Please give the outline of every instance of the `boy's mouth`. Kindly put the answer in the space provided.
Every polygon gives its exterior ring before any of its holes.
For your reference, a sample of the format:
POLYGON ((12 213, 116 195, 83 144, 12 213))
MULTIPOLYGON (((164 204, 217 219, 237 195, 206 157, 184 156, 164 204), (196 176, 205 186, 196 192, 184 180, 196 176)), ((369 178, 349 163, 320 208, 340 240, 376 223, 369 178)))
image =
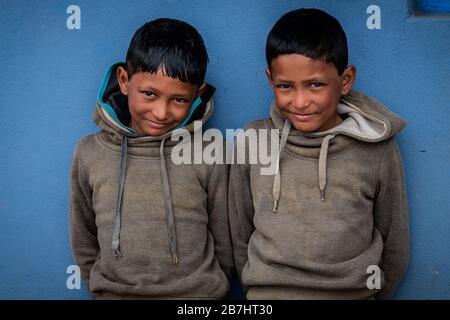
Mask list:
POLYGON ((302 114, 296 113, 292 113, 292 114, 297 121, 303 122, 308 121, 317 114, 315 113, 300 113, 302 114))
POLYGON ((163 129, 170 125, 169 123, 162 123, 146 119, 145 119, 149 127, 156 129, 163 129))

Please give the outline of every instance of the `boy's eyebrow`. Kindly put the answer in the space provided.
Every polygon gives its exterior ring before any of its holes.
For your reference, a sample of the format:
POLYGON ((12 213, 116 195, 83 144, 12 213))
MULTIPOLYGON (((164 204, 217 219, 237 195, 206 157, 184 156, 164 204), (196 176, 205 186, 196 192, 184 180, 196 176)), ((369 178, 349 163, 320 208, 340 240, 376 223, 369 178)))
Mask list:
MULTIPOLYGON (((138 90, 141 91, 149 91, 153 92, 157 94, 158 94, 162 93, 158 90, 149 85, 145 85, 143 86, 138 86, 138 90)), ((183 92, 179 92, 171 94, 170 96, 173 97, 188 97, 190 96, 190 92, 184 91, 183 92)))
POLYGON ((302 81, 303 82, 305 83, 317 81, 324 81, 326 80, 322 77, 316 76, 312 76, 314 77, 311 77, 302 81))
MULTIPOLYGON (((323 81, 327 80, 322 77, 314 75, 309 78, 301 80, 302 83, 307 83, 317 81, 323 81)), ((287 83, 291 84, 296 82, 295 81, 287 80, 286 80, 282 78, 275 78, 274 81, 279 82, 287 83)))
POLYGON ((293 83, 293 81, 282 79, 284 78, 274 78, 276 79, 272 79, 277 82, 289 83, 293 83))
POLYGON ((154 88, 149 85, 145 85, 143 86, 138 86, 138 90, 141 91, 151 91, 156 93, 160 93, 159 92, 158 90, 154 88))

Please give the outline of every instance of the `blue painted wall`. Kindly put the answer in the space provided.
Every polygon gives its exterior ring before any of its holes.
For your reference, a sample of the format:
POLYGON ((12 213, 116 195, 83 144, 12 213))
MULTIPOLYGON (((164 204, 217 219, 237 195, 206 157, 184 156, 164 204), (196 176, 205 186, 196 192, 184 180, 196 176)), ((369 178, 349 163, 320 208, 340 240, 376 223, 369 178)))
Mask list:
MULTIPOLYGON (((124 59, 131 36, 137 28, 147 21, 163 16, 182 19, 196 26, 205 39, 210 57, 207 81, 217 86, 216 113, 209 126, 221 129, 240 127, 252 119, 266 117, 272 97, 264 75, 265 62, 264 49, 267 34, 274 23, 283 13, 301 7, 319 7, 329 12, 340 20, 348 35, 351 63, 357 65, 358 77, 356 88, 375 97, 406 119, 409 124, 398 138, 406 171, 411 223, 411 260, 408 272, 396 296, 400 299, 450 299, 450 97, 450 18, 408 18, 412 3, 406 0, 367 1, 363 0, 342 1, 238 0, 223 1, 191 0, 86 1, 38 1, 0 0, 0 130, 0 299, 77 299, 90 297, 85 290, 67 290, 66 285, 66 268, 73 263, 68 242, 68 180, 72 153, 79 138, 97 130, 91 119, 98 87, 105 69, 113 62, 124 59), (75 4, 81 7, 81 30, 66 29, 67 6, 75 4), (381 10, 381 30, 369 30, 366 26, 367 6, 377 4, 381 10)), ((239 298, 239 290, 235 287, 231 296, 239 298)))

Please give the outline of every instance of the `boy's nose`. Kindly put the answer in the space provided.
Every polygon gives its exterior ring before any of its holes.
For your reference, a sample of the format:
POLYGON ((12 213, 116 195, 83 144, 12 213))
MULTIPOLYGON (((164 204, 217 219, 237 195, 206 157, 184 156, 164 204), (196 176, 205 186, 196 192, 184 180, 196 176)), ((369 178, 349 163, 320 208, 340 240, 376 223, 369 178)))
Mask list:
POLYGON ((294 107, 299 110, 307 108, 311 102, 309 97, 303 92, 296 92, 295 98, 294 101, 294 107))
POLYGON ((163 102, 161 103, 153 109, 153 114, 157 121, 164 122, 168 117, 168 108, 167 103, 163 102))

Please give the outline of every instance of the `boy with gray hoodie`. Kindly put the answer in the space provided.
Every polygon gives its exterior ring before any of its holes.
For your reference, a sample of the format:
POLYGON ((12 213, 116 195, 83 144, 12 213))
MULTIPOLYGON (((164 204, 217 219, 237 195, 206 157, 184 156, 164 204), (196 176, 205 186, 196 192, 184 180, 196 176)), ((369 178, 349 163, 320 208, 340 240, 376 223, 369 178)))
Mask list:
POLYGON ((401 119, 372 98, 351 90, 356 74, 355 66, 348 66, 348 52, 345 33, 337 20, 319 9, 298 9, 282 16, 269 33, 266 46, 267 69, 266 74, 275 96, 268 119, 255 121, 246 126, 246 130, 268 129, 267 134, 278 128, 279 147, 275 175, 261 175, 262 164, 236 164, 231 167, 229 191, 229 214, 236 267, 248 299, 391 299, 407 268, 409 248, 407 201, 401 157, 394 137, 405 125, 401 119))
POLYGON ((229 281, 234 267, 227 210, 228 167, 218 161, 211 164, 175 164, 171 159, 172 149, 180 143, 176 132, 202 131, 193 121, 206 122, 213 112, 213 88, 204 82, 208 57, 202 38, 195 28, 184 22, 172 19, 157 19, 142 26, 133 36, 126 57, 126 63, 117 63, 109 68, 101 85, 94 114, 94 121, 101 128, 100 132, 81 139, 73 156, 71 178, 70 229, 71 245, 74 258, 81 270, 82 277, 90 293, 97 299, 147 298, 162 299, 221 299, 229 291, 229 281))

